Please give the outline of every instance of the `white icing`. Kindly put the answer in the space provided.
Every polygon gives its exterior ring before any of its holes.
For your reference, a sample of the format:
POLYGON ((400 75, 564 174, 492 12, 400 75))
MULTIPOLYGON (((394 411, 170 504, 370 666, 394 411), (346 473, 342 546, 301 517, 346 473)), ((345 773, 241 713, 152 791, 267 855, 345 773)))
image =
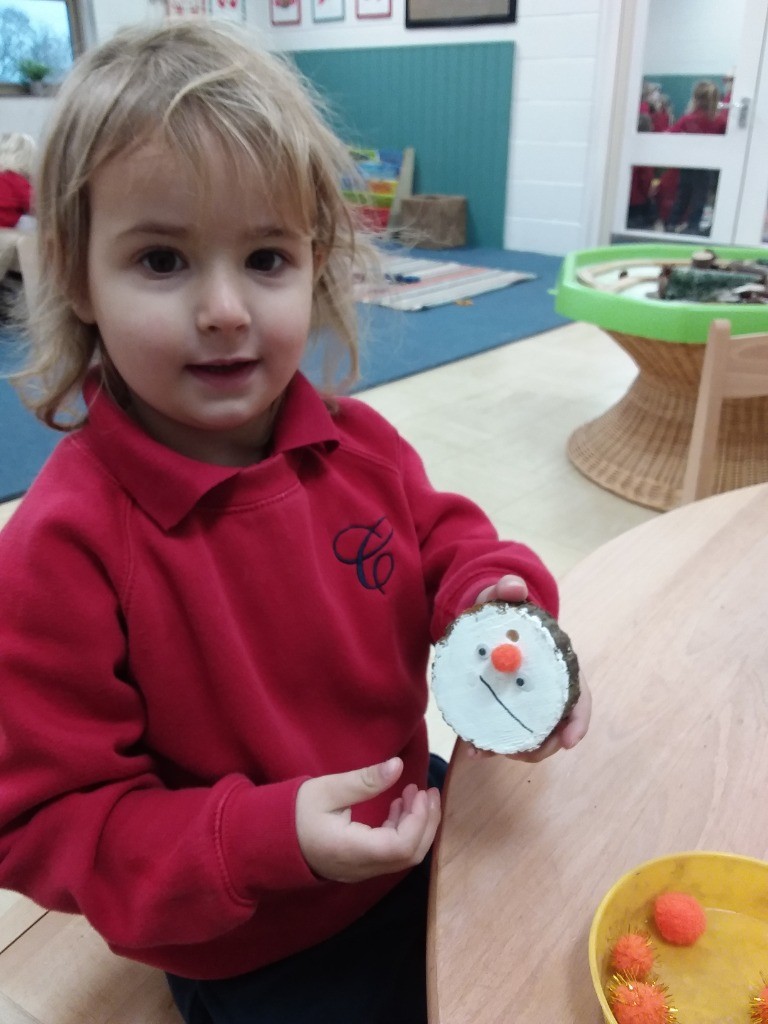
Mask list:
POLYGON ((569 674, 565 660, 549 632, 539 619, 522 608, 489 604, 456 620, 448 635, 436 645, 432 674, 432 689, 439 708, 449 726, 462 738, 480 748, 505 754, 537 749, 561 720, 569 695, 569 674), (522 663, 514 672, 501 671, 494 667, 490 656, 496 646, 512 643, 507 634, 510 629, 518 632, 522 663))

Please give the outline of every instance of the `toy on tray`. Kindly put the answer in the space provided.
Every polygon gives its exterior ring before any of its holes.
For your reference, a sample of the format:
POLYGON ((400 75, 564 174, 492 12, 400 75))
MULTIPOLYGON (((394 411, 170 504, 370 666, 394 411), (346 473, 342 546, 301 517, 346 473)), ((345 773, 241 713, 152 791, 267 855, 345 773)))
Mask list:
POLYGON ((768 1024, 768 984, 763 984, 762 988, 753 998, 751 1002, 751 1012, 750 1019, 753 1024, 768 1024))
POLYGON ((611 1010, 618 1024, 675 1024, 677 1011, 670 1003, 670 997, 666 987, 657 982, 646 982, 638 981, 630 977, 616 976, 609 985, 607 993, 611 1010))
POLYGON ((659 932, 664 940, 675 945, 686 946, 693 945, 706 931, 706 916, 703 907, 695 897, 686 893, 670 891, 661 894, 654 900, 654 919, 659 932))
POLYGON ((531 603, 490 602, 471 608, 456 619, 436 646, 432 674, 432 687, 436 701, 446 721, 456 733, 479 749, 509 754, 537 749, 575 704, 579 696, 578 663, 569 639, 550 615, 531 603))
POLYGON ((655 959, 654 951, 649 935, 638 931, 630 931, 621 936, 615 943, 611 952, 610 966, 617 974, 645 981, 653 968, 655 959))

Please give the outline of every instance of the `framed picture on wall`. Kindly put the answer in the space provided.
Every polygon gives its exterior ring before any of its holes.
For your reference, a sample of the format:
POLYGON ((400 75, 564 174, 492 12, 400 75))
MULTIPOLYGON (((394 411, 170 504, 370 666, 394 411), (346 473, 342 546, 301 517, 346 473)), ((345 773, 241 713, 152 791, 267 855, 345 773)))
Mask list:
POLYGON ((391 17, 392 11, 392 0, 355 0, 356 4, 356 15, 358 19, 377 18, 387 18, 391 17))
POLYGON ((207 13, 207 0, 166 0, 166 11, 169 18, 178 17, 205 17, 207 13))
POLYGON ((212 18, 241 22, 245 20, 245 0, 209 0, 209 12, 212 18))
POLYGON ((312 17, 314 22, 330 22, 343 20, 345 16, 345 0, 311 0, 312 4, 312 17))
POLYGON ((269 0, 270 4, 270 16, 271 24, 275 26, 298 25, 301 23, 301 0, 269 0))
POLYGON ((406 0, 405 23, 407 28, 422 28, 471 25, 493 23, 516 22, 516 0, 406 0))

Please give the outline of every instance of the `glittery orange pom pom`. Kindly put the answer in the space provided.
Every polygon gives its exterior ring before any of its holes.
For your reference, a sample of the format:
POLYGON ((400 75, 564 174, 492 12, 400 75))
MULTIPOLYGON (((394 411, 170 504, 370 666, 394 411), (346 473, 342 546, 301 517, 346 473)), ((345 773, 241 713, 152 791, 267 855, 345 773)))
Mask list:
POLYGON ((751 1011, 751 1021, 755 1024, 768 1024, 768 984, 766 984, 752 1000, 751 1011))
POLYGON ((610 962, 611 969, 619 974, 629 976, 644 981, 654 966, 654 951, 648 935, 638 932, 629 932, 619 938, 615 944, 611 953, 610 962))
POLYGON ((703 908, 697 899, 691 895, 679 892, 666 892, 657 897, 654 903, 654 920, 661 936, 669 943, 685 946, 693 945, 706 930, 706 916, 703 908))
POLYGON ((608 987, 608 996, 609 1004, 618 1024, 675 1024, 677 1010, 670 1006, 668 990, 661 984, 638 981, 617 975, 608 987))

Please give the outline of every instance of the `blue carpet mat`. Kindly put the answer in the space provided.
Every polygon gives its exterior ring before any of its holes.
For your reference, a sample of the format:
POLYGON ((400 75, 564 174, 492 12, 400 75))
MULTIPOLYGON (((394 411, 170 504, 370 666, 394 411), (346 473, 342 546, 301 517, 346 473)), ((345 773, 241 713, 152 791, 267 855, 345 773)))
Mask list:
MULTIPOLYGON (((464 248, 438 251, 417 250, 420 257, 533 273, 537 278, 474 297, 468 307, 453 304, 415 312, 399 312, 376 306, 360 307, 364 336, 361 351, 361 380, 355 385, 354 392, 393 381, 558 327, 570 321, 555 313, 553 291, 561 262, 559 257, 505 250, 464 248)), ((27 489, 61 435, 42 426, 22 405, 9 383, 0 379, 0 501, 20 495, 27 489)), ((18 350, 13 338, 0 332, 0 375, 12 369, 18 350)), ((320 358, 310 351, 303 368, 311 379, 320 379, 320 358)))

